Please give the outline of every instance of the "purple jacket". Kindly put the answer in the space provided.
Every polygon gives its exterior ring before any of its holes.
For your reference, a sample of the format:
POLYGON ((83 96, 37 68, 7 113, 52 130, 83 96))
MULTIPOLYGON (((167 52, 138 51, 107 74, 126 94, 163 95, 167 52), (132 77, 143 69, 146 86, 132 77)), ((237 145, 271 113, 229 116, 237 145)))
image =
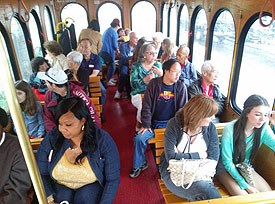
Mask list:
MULTIPOLYGON (((51 131, 56 125, 55 122, 54 117, 55 109, 61 99, 62 99, 61 96, 52 91, 47 90, 49 91, 46 92, 45 99, 44 110, 43 117, 45 125, 46 131, 47 132, 51 131)), ((90 99, 82 89, 83 88, 79 86, 73 82, 69 81, 68 84, 67 89, 68 87, 68 92, 66 98, 73 96, 77 96, 81 98, 86 104, 88 107, 90 111, 91 117, 95 123, 98 127, 101 127, 100 121, 95 108, 93 104, 90 99)))

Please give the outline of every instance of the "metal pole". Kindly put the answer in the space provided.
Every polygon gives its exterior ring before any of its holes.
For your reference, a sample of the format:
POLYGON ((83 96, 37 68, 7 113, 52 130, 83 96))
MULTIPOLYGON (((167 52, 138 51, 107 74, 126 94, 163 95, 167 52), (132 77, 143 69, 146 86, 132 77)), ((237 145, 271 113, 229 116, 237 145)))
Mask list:
MULTIPOLYGON (((1 72, 1 77, 2 84, 4 88, 5 95, 7 99, 10 111, 17 133, 19 141, 26 163, 29 172, 35 191, 37 197, 40 204, 47 204, 47 201, 45 192, 41 177, 35 159, 27 132, 19 103, 18 103, 13 81, 11 75, 9 66, 5 52, 1 52, 0 56, 1 72)), ((3 43, 0 39, 0 50, 5 50, 3 43)))

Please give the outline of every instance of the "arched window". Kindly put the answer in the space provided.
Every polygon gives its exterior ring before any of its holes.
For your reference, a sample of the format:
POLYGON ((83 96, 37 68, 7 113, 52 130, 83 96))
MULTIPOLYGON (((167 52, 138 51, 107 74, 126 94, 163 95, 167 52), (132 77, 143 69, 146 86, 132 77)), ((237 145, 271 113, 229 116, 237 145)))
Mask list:
MULTIPOLYGON (((274 100, 274 92, 275 82, 274 78, 275 74, 275 69, 274 65, 275 59, 275 21, 269 27, 263 27, 259 24, 258 13, 248 20, 248 22, 241 33, 241 37, 245 38, 243 45, 242 59, 238 59, 241 61, 239 73, 239 78, 236 95, 236 103, 238 107, 242 107, 244 102, 247 97, 253 94, 258 94, 266 98, 272 107, 274 100)), ((271 18, 270 16, 264 16, 262 21, 270 22, 271 18)), ((238 53, 242 51, 242 50, 238 50, 238 53)))
POLYGON ((151 37, 156 31, 156 10, 152 3, 151 3, 147 1, 138 1, 133 7, 131 12, 132 26, 132 30, 137 32, 139 36, 151 37))
POLYGON ((234 21, 232 16, 230 12, 226 10, 223 10, 218 12, 214 19, 216 19, 213 30, 212 45, 211 60, 213 60, 217 66, 217 70, 219 70, 219 75, 218 79, 216 83, 219 84, 221 91, 224 95, 227 95, 230 76, 230 70, 231 72, 233 54, 235 41, 235 30, 234 21))
POLYGON ((49 8, 46 5, 44 8, 44 17, 45 25, 46 29, 47 37, 49 41, 54 40, 54 29, 53 25, 54 25, 53 19, 49 8))
POLYGON ((32 32, 30 32, 32 43, 33 48, 34 52, 34 56, 39 56, 43 57, 42 45, 41 40, 40 34, 42 31, 42 30, 41 26, 40 21, 37 14, 35 10, 32 10, 30 13, 29 26, 29 30, 32 32))
POLYGON ((119 6, 114 3, 113 3, 107 2, 109 3, 104 3, 99 7, 98 12, 98 19, 100 26, 100 30, 102 34, 104 33, 106 29, 110 27, 110 25, 114 18, 116 18, 120 20, 121 24, 120 26, 123 27, 122 22, 122 14, 120 9, 119 6), (109 15, 106 15, 107 14, 109 15))
POLYGON ((173 42, 175 43, 176 42, 177 32, 177 6, 175 6, 171 8, 170 12, 170 16, 169 21, 170 19, 169 26, 170 24, 169 28, 170 32, 169 31, 169 36, 172 41, 173 42))
POLYGON ((197 14, 195 22, 195 26, 193 35, 194 35, 193 51, 192 58, 192 62, 197 70, 200 72, 202 64, 204 63, 205 55, 205 45, 206 41, 207 23, 206 14, 204 9, 200 9, 198 13, 197 14))
MULTIPOLYGON (((61 18, 62 22, 65 22, 66 19, 73 19, 75 27, 76 39, 78 39, 78 37, 82 29, 87 28, 88 24, 88 20, 87 13, 84 7, 81 5, 77 3, 68 3, 61 11, 61 18)), ((71 22, 70 20, 69 22, 71 22)))
POLYGON ((30 76, 32 73, 32 71, 30 63, 30 57, 29 55, 26 41, 22 26, 21 25, 16 17, 12 17, 11 22, 11 34, 15 49, 21 73, 22 79, 28 81, 30 76))
MULTIPOLYGON (((14 77, 12 69, 11 63, 8 52, 5 40, 3 34, 2 36, 2 32, 0 32, 0 54, 1 52, 0 60, 1 64, 4 62, 1 60, 6 60, 8 63, 9 68, 11 71, 13 79, 14 79, 14 77)), ((3 87, 2 80, 0 80, 0 107, 2 108, 7 112, 9 112, 9 109, 7 101, 5 96, 3 87)), ((3 64, 1 67, 1 69, 6 69, 6 67, 3 67, 3 64)))
POLYGON ((168 36, 168 14, 169 6, 168 4, 164 4, 162 19, 162 32, 165 38, 166 37, 168 36))
POLYGON ((180 10, 179 8, 180 15, 179 36, 179 45, 185 44, 188 45, 188 31, 189 17, 188 10, 186 5, 181 5, 180 10))

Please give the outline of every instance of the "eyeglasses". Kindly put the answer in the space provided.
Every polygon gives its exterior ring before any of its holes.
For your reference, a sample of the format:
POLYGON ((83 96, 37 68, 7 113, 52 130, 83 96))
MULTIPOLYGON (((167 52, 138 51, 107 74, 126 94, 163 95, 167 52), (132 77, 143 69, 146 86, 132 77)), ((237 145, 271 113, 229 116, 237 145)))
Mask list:
POLYGON ((146 54, 153 55, 157 55, 159 53, 155 52, 146 52, 146 54))

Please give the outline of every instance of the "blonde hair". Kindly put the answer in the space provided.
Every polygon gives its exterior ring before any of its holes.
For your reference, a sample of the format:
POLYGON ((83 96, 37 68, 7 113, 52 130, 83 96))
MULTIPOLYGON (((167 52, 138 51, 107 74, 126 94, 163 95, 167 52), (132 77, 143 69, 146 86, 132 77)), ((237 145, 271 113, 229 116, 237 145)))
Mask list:
POLYGON ((186 128, 191 131, 195 131, 199 126, 199 122, 203 119, 215 115, 218 111, 218 105, 216 101, 210 97, 202 94, 197 94, 188 101, 183 108, 182 112, 183 120, 183 127, 186 128))

